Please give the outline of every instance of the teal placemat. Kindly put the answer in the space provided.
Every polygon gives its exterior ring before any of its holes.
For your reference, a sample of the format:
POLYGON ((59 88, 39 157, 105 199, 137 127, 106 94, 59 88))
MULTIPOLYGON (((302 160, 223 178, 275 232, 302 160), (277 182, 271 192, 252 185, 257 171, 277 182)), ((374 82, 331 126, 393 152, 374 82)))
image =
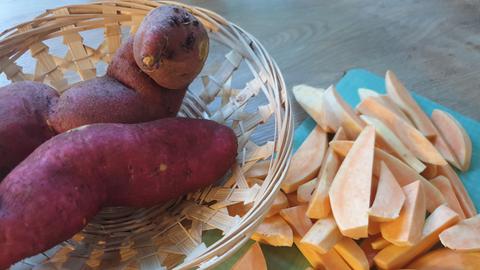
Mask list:
MULTIPOLYGON (((413 93, 414 98, 420 105, 425 112, 430 115, 433 109, 441 109, 446 111, 453 115, 463 126, 471 137, 473 146, 473 155, 470 171, 463 173, 458 173, 474 202, 477 209, 480 209, 480 123, 448 108, 434 102, 426 98, 413 93)), ((381 93, 385 93, 385 83, 384 78, 363 69, 354 69, 347 72, 345 76, 337 83, 336 87, 341 96, 354 108, 360 101, 357 92, 358 88, 367 88, 381 93)), ((269 269, 303 269, 308 268, 309 264, 295 247, 289 248, 277 248, 265 245, 262 245, 262 249, 265 255, 269 269)), ((300 146, 310 132, 314 128, 315 123, 311 118, 307 118, 295 131, 294 142, 294 151, 300 146)), ((242 254, 246 252, 253 241, 249 241, 239 252, 216 269, 229 270, 242 254)), ((219 231, 211 231, 206 234, 206 238, 210 240, 220 237, 219 231)))

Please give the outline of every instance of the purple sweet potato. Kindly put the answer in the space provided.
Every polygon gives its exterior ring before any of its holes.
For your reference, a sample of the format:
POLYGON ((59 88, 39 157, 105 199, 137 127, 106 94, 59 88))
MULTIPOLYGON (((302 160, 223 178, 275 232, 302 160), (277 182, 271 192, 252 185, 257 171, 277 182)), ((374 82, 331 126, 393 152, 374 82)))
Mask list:
POLYGON ((69 238, 82 229, 103 206, 117 206, 146 207, 167 201, 215 182, 227 172, 235 160, 237 145, 236 137, 231 129, 211 121, 180 118, 169 118, 141 124, 95 124, 78 128, 56 136, 43 144, 13 170, 0 185, 0 270, 19 260, 44 251, 69 238))
POLYGON ((0 88, 0 181, 11 169, 25 158, 37 147, 45 141, 55 135, 52 129, 48 126, 46 121, 50 104, 55 103, 58 97, 57 92, 48 86, 41 83, 26 81, 24 82, 19 82, 0 88))
POLYGON ((146 16, 135 34, 133 47, 133 51, 136 62, 139 67, 161 86, 171 89, 183 89, 196 77, 201 70, 208 54, 209 46, 209 38, 206 30, 200 21, 184 9, 179 7, 171 6, 163 6, 154 9, 146 16))
POLYGON ((160 86, 137 66, 133 54, 133 37, 130 37, 117 51, 114 57, 108 67, 107 71, 107 75, 117 80, 137 92, 143 97, 145 105, 152 120, 162 118, 175 116, 179 110, 187 89, 186 87, 182 89, 172 90, 160 86))
POLYGON ((87 124, 100 123, 135 123, 148 121, 153 119, 148 114, 147 108, 144 104, 142 97, 136 92, 112 78, 105 76, 77 83, 70 88, 61 95, 56 104, 52 106, 51 112, 49 118, 50 125, 59 133, 87 124))

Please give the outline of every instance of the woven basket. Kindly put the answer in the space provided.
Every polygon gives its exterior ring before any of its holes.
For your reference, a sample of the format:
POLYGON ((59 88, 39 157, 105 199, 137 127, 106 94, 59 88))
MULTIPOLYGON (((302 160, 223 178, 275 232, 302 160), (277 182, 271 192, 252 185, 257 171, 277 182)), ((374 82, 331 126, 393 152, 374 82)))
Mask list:
POLYGON ((11 269, 160 269, 164 267, 169 269, 212 268, 233 253, 247 241, 271 204, 286 172, 290 157, 293 125, 290 106, 283 78, 276 64, 257 40, 242 29, 209 10, 173 2, 133 1, 123 0, 66 6, 47 11, 33 20, 6 30, 0 34, 0 73, 11 81, 31 80, 45 82, 61 92, 77 81, 90 79, 104 74, 106 65, 123 40, 136 30, 145 15, 152 9, 161 5, 172 4, 184 7, 197 17, 209 31, 211 42, 210 55, 200 76, 190 85, 188 94, 183 103, 180 115, 195 118, 207 118, 231 126, 239 138, 238 162, 232 168, 230 175, 223 180, 221 185, 207 188, 173 202, 156 206, 148 209, 110 208, 103 209, 85 229, 70 240, 48 251, 15 264, 11 269), (207 247, 202 238, 206 230, 219 229, 224 233, 221 238, 207 247), (264 180, 248 179, 245 174, 266 165, 269 170, 264 180), (231 216, 227 210, 230 205, 246 205, 252 208, 242 216, 231 216))

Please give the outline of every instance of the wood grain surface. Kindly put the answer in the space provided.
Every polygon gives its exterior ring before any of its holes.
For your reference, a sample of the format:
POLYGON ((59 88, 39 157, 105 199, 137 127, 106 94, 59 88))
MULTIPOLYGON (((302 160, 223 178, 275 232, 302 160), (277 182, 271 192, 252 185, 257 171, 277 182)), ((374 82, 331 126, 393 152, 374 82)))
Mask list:
MULTIPOLYGON (((388 69, 394 70, 407 87, 433 100, 456 110, 475 119, 480 120, 479 106, 480 102, 480 1, 422 0, 387 1, 369 0, 365 1, 347 0, 327 1, 307 0, 190 0, 185 2, 213 10, 250 32, 260 40, 278 63, 284 75, 289 89, 295 84, 304 83, 324 87, 336 82, 348 69, 360 67, 382 74, 388 69)), ((35 16, 45 9, 70 3, 89 2, 85 0, 70 0, 66 1, 46 0, 0 0, 0 29, 4 29, 35 16)), ((295 119, 297 124, 306 117, 304 112, 295 105, 295 119)))

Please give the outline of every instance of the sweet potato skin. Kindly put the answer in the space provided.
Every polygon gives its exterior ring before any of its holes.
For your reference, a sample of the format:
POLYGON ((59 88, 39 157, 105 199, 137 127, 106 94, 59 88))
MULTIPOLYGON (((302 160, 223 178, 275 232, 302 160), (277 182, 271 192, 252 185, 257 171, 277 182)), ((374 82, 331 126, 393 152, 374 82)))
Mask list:
POLYGON ((49 122, 58 134, 59 133, 84 125, 96 123, 136 123, 151 120, 139 94, 115 80, 109 77, 99 77, 93 79, 77 83, 67 90, 59 97, 58 101, 52 108, 49 117, 49 122))
POLYGON ((0 88, 0 158, 0 181, 16 165, 29 155, 33 150, 45 141, 55 135, 53 131, 48 125, 46 121, 48 114, 50 104, 56 103, 58 96, 57 92, 52 88, 46 85, 36 82, 25 81, 21 82, 13 83, 4 87, 0 88))
POLYGON ((183 8, 174 6, 163 6, 154 9, 146 16, 135 34, 133 46, 133 51, 136 62, 139 67, 161 86, 171 89, 183 89, 198 75, 207 57, 209 48, 209 41, 207 32, 201 22, 183 8))
POLYGON ((56 136, 43 144, 11 172, 0 185, 0 270, 23 258, 39 253, 69 238, 83 228, 102 206, 121 206, 146 207, 175 198, 188 192, 213 183, 223 176, 234 162, 237 149, 236 137, 231 129, 211 121, 179 118, 169 118, 141 124, 96 124, 79 128, 56 136))
POLYGON ((107 70, 107 75, 117 80, 126 86, 134 90, 140 94, 147 109, 147 112, 151 120, 162 118, 175 116, 179 110, 186 92, 187 88, 173 90, 165 88, 159 85, 151 78, 139 68, 135 61, 133 53, 133 37, 130 37, 116 52, 107 70))

